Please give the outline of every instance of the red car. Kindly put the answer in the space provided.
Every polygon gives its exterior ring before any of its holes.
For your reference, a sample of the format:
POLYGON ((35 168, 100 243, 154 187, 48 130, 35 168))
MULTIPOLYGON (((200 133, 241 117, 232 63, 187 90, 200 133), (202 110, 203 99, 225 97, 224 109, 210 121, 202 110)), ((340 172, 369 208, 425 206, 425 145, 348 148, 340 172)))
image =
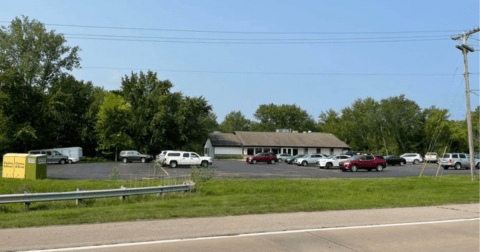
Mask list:
POLYGON ((352 170, 350 171, 355 172, 360 169, 365 169, 369 171, 375 169, 378 171, 384 171, 382 170, 386 168, 386 160, 382 157, 384 156, 370 155, 359 155, 351 157, 349 160, 340 163, 340 169, 343 171, 352 170))
POLYGON ((266 162, 271 164, 275 164, 273 163, 277 162, 277 158, 275 154, 273 153, 260 153, 256 155, 251 157, 247 157, 246 162, 251 164, 255 164, 258 162, 266 162))

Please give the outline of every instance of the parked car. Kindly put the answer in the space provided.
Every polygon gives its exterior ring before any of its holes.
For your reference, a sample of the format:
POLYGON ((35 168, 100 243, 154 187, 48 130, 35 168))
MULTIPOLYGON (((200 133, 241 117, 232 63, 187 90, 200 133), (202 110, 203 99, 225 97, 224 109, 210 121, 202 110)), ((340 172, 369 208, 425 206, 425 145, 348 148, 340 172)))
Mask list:
POLYGON ((369 155, 358 155, 350 158, 346 161, 340 163, 340 167, 342 171, 346 171, 349 170, 353 172, 355 172, 360 169, 365 169, 371 172, 374 168, 378 171, 383 171, 386 167, 386 163, 385 159, 381 156, 369 155))
POLYGON ((121 151, 119 155, 119 159, 124 163, 130 163, 134 161, 139 161, 143 163, 145 163, 149 162, 153 160, 153 156, 151 155, 145 154, 141 154, 140 152, 133 150, 123 150, 125 151, 121 151))
POLYGON ((304 166, 315 164, 317 163, 319 159, 327 157, 327 155, 319 153, 315 153, 317 154, 308 154, 300 158, 298 158, 296 159, 295 164, 304 166))
POLYGON ((395 166, 393 165, 399 164, 401 166, 405 165, 407 162, 405 158, 393 155, 389 155, 384 157, 386 161, 387 164, 390 165, 395 166))
POLYGON ((294 156, 293 156, 289 158, 287 158, 286 157, 285 162, 289 164, 294 164, 297 158, 300 158, 306 155, 302 154, 299 154, 294 156))
POLYGON ((178 166, 197 166, 208 167, 208 166, 213 164, 212 159, 211 157, 203 157, 198 154, 194 152, 178 151, 168 151, 165 153, 165 157, 162 163, 171 167, 171 168, 175 168, 178 166))
POLYGON ((175 151, 173 150, 166 150, 162 151, 159 155, 156 156, 156 161, 158 162, 162 162, 164 160, 165 156, 165 154, 169 151, 175 151))
POLYGON ((438 162, 438 154, 435 152, 427 152, 425 155, 425 162, 434 163, 438 162))
POLYGON ((292 155, 285 153, 281 153, 283 154, 276 154, 277 161, 280 163, 286 159, 293 156, 290 156, 292 155))
POLYGON ((70 164, 76 163, 82 159, 83 159, 83 149, 80 147, 63 147, 65 148, 60 148, 44 149, 47 151, 56 151, 63 155, 67 156, 68 158, 67 162, 70 164))
POLYGON ((276 164, 274 163, 277 162, 277 158, 275 154, 273 153, 267 152, 265 153, 259 153, 254 156, 250 157, 247 157, 246 162, 250 164, 255 164, 259 162, 264 162, 272 164, 276 164))
POLYGON ((345 155, 331 155, 331 156, 324 158, 320 159, 317 161, 317 165, 321 168, 331 169, 332 168, 336 168, 340 167, 340 162, 343 162, 348 160, 351 156, 345 155))
POLYGON ((68 162, 68 156, 64 155, 63 155, 57 151, 53 150, 32 150, 27 153, 34 154, 42 154, 47 155, 47 163, 53 163, 64 164, 68 162))
POLYGON ((402 155, 399 157, 406 158, 404 159, 408 162, 412 162, 413 164, 417 164, 421 162, 423 162, 423 158, 420 154, 416 153, 406 153, 402 155))
MULTIPOLYGON (((440 160, 440 165, 446 170, 452 167, 457 170, 463 168, 469 169, 470 167, 470 161, 469 156, 468 154, 460 153, 445 153, 440 160)), ((475 166, 478 170, 478 163, 476 159, 475 162, 475 166)))

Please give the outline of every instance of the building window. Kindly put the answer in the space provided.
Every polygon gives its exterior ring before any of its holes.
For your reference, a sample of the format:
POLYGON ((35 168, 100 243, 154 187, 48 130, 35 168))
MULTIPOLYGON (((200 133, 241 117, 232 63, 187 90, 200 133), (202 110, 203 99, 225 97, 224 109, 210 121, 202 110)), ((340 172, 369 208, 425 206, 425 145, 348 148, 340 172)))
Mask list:
POLYGON ((254 154, 254 148, 247 148, 247 155, 249 155, 253 156, 254 154))
POLYGON ((206 156, 209 156, 209 148, 205 148, 204 152, 206 156))
POLYGON ((262 152, 262 148, 255 148, 255 154, 260 153, 262 152))
POLYGON ((316 153, 318 153, 316 154, 321 153, 321 148, 316 148, 316 153))
POLYGON ((308 154, 308 148, 304 148, 304 154, 308 154))
POLYGON ((270 148, 264 148, 264 151, 262 152, 270 152, 270 148))
POLYGON ((330 148, 330 154, 333 155, 334 153, 334 148, 330 148))
POLYGON ((298 155, 298 149, 293 149, 293 155, 298 155))

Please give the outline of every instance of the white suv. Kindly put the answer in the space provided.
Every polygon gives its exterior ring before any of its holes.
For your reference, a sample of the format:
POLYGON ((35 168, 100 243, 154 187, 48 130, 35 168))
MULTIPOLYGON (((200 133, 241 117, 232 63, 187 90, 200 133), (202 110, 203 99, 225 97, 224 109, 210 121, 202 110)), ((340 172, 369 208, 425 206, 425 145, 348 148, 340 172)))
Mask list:
POLYGON ((320 166, 320 168, 324 168, 328 169, 333 168, 339 168, 340 166, 339 162, 344 162, 348 160, 351 156, 347 155, 333 155, 326 158, 320 159, 319 160, 317 163, 318 166, 320 166))
POLYGON ((424 161, 422 156, 420 154, 416 153, 406 153, 400 156, 406 160, 406 162, 412 162, 413 164, 417 164, 424 161))
POLYGON ((212 161, 211 157, 202 157, 196 153, 195 152, 175 151, 167 151, 165 154, 165 158, 164 158, 162 163, 171 167, 171 168, 175 168, 180 165, 187 166, 198 166, 207 167, 208 165, 212 165, 212 161))

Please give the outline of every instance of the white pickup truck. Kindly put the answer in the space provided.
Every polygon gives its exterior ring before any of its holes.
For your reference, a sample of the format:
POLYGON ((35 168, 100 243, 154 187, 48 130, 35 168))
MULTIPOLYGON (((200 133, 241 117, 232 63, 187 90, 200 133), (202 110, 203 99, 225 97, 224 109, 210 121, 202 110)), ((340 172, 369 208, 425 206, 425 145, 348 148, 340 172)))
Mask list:
POLYGON ((333 168, 337 168, 340 166, 339 163, 342 162, 346 161, 351 157, 347 155, 336 155, 334 156, 330 156, 326 158, 322 159, 318 159, 320 160, 316 163, 321 167, 319 168, 324 168, 328 169, 333 168))
POLYGON ((207 167, 212 164, 212 158, 210 157, 203 157, 194 152, 176 151, 167 151, 163 160, 162 163, 163 164, 170 166, 171 168, 175 168, 178 166, 198 166, 207 167))

